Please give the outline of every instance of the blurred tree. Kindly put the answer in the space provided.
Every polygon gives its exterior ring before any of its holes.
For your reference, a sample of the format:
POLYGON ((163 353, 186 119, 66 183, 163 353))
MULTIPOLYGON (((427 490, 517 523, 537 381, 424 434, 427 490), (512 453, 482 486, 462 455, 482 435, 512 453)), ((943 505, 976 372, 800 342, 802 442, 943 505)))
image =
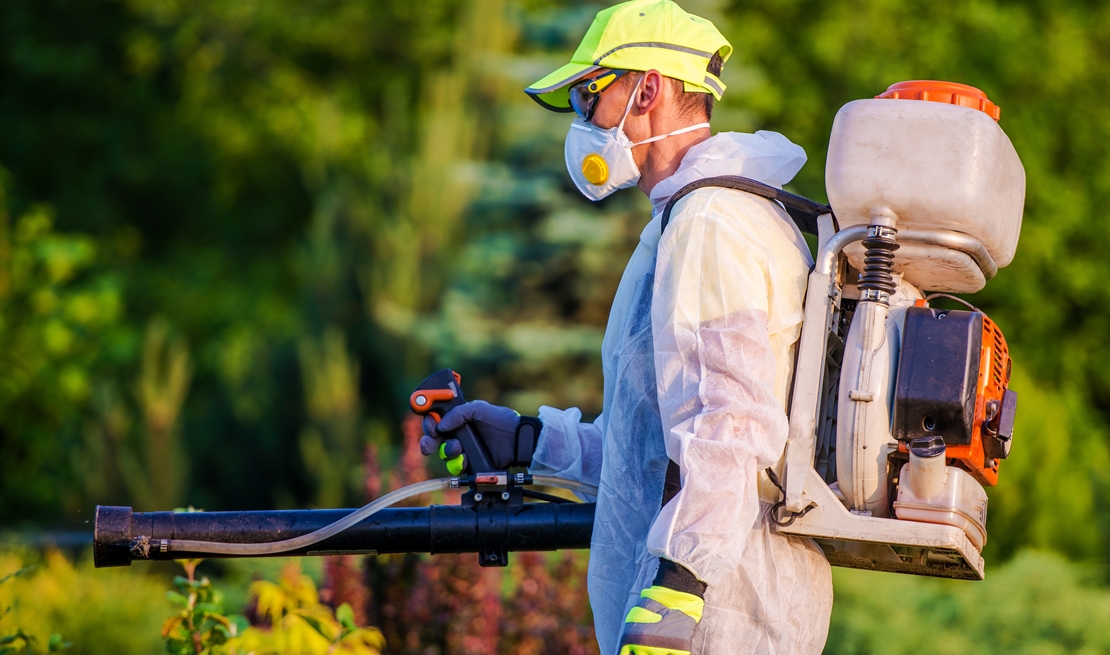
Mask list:
POLYGON ((76 419, 88 404, 96 381, 91 372, 111 361, 115 350, 125 349, 129 331, 121 323, 122 295, 118 277, 105 271, 100 246, 92 237, 54 232, 52 211, 46 206, 32 206, 12 224, 8 219, 5 171, 0 168, 0 359, 5 373, 0 380, 0 484, 0 522, 31 518, 41 506, 58 500, 57 487, 80 482, 70 467, 69 451, 80 451, 80 442, 75 434, 63 434, 62 428, 76 419))
POLYGON ((523 87, 559 65, 578 40, 601 5, 569 5, 558 3, 528 3, 529 12, 517 16, 517 37, 512 49, 481 69, 481 83, 488 93, 479 103, 488 111, 486 160, 470 164, 470 176, 474 179, 473 200, 465 215, 465 238, 453 246, 453 269, 438 303, 430 313, 398 322, 398 331, 405 330, 433 350, 436 364, 459 369, 468 396, 512 405, 520 411, 534 413, 540 404, 581 407, 587 415, 600 413, 601 389, 600 345, 612 298, 624 266, 651 214, 646 200, 637 194, 621 194, 596 204, 583 199, 566 176, 562 146, 569 118, 539 109, 522 91, 523 87))
MULTIPOLYGON (((146 454, 146 479, 132 494, 150 508, 176 507, 182 500, 181 496, 188 469, 188 461, 180 443, 179 417, 188 389, 192 373, 189 353, 183 340, 169 338, 169 328, 165 321, 156 318, 148 326, 143 342, 137 393, 144 423, 146 454)), ((127 480, 140 480, 140 475, 128 475, 127 480)))
POLYGON ((359 489, 358 452, 359 403, 358 392, 359 367, 357 361, 353 361, 347 351, 345 338, 341 332, 333 328, 325 333, 322 343, 318 344, 303 337, 300 346, 300 362, 305 385, 306 409, 310 421, 304 428, 299 442, 301 459, 317 485, 315 503, 321 507, 339 507, 347 494, 348 488, 359 489))
MULTIPOLYGON (((487 42, 496 48, 500 5, 478 6, 458 1, 353 3, 335 0, 311 6, 289 1, 256 5, 216 0, 188 3, 135 0, 102 6, 17 0, 0 11, 0 118, 11 127, 0 141, 0 160, 8 164, 16 181, 10 204, 22 213, 34 199, 50 200, 64 229, 83 231, 114 246, 112 268, 128 279, 125 324, 138 326, 159 315, 190 345, 191 383, 175 427, 193 469, 185 493, 193 504, 250 506, 303 503, 323 480, 300 464, 298 444, 308 412, 302 386, 303 343, 319 343, 338 330, 363 374, 350 392, 366 398, 366 425, 395 425, 404 406, 401 392, 427 369, 427 351, 375 326, 376 304, 428 308, 435 304, 441 247, 457 237, 451 223, 468 201, 457 162, 470 156, 475 137, 470 121, 454 111, 474 78, 471 74, 487 42), (452 36, 459 21, 469 21, 480 48, 452 36)), ((142 375, 140 351, 133 339, 116 372, 96 371, 95 413, 82 429, 86 450, 107 461, 144 426, 129 417, 147 415, 141 401, 118 392, 142 375)), ((100 502, 141 502, 117 478, 75 458, 69 477, 86 479, 83 485, 58 485, 58 475, 42 475, 44 492, 34 507, 5 504, 5 510, 41 517, 82 503, 80 489, 101 492, 100 502)), ((79 428, 56 426, 50 445, 79 428)))

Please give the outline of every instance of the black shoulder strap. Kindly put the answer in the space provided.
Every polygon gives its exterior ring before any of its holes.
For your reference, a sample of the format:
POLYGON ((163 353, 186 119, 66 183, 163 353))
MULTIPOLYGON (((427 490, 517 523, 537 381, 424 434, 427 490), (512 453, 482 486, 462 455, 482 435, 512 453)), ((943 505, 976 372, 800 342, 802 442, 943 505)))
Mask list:
POLYGON ((719 176, 697 180, 683 187, 671 196, 663 211, 661 229, 661 234, 669 222, 671 213, 676 203, 691 192, 704 187, 721 187, 739 190, 780 202, 803 233, 817 235, 817 219, 820 215, 832 213, 831 207, 762 183, 752 179, 738 176, 719 176))

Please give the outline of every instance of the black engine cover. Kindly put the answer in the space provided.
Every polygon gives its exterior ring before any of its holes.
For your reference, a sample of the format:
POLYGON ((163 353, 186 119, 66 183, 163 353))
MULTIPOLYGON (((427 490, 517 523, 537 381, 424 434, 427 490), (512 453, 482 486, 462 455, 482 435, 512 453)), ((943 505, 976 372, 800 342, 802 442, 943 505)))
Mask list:
POLYGON ((896 381, 892 431, 895 438, 907 441, 940 435, 948 445, 966 445, 971 443, 981 354, 983 325, 982 314, 977 312, 911 307, 906 313, 896 381))

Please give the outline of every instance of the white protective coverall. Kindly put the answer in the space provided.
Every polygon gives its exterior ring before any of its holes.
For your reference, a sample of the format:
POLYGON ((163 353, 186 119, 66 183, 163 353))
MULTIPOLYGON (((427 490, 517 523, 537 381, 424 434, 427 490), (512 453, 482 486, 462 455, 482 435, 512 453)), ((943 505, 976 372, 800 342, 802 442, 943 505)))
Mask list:
POLYGON ((777 133, 720 133, 690 149, 675 174, 652 189, 653 212, 619 284, 602 346, 604 381, 603 412, 593 423, 582 423, 580 410, 540 407, 543 428, 531 471, 599 485, 587 583, 602 655, 616 655, 625 616, 654 578, 660 556, 682 564, 708 585, 704 615, 695 632, 693 655, 820 654, 826 639, 832 603, 830 565, 813 541, 776 533, 766 517, 770 506, 759 499, 758 474, 781 458, 787 437, 787 403, 811 257, 800 232, 779 204, 741 191, 718 188, 696 190, 677 203, 664 234, 660 235, 661 212, 670 196, 687 183, 712 175, 740 175, 780 187, 791 179, 805 162, 805 151, 777 133), (682 491, 659 511, 669 457, 681 467, 682 491))

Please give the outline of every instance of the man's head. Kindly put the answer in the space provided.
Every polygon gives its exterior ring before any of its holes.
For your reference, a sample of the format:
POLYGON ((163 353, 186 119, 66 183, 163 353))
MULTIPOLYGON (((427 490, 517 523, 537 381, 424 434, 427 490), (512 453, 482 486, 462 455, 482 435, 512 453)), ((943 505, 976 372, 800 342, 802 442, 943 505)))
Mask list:
MULTIPOLYGON (((624 104, 613 99, 622 97, 626 100, 639 84, 652 96, 656 95, 655 87, 666 87, 665 102, 671 115, 680 122, 696 123, 709 121, 712 116, 715 99, 714 95, 704 92, 686 91, 684 81, 662 75, 658 70, 640 71, 614 71, 610 69, 600 69, 585 79, 570 85, 570 90, 572 110, 584 119, 604 128, 612 127, 620 121, 620 115, 612 114, 613 108, 619 106, 623 115, 624 104), (610 73, 618 76, 614 82, 596 94, 583 89, 591 86, 591 81, 597 79, 604 80, 610 73), (573 99, 583 97, 589 98, 586 104, 592 111, 588 113, 579 111, 573 99), (655 80, 657 74, 662 80, 655 80)), ((707 66, 707 71, 717 76, 722 69, 723 59, 719 54, 713 54, 707 66)))
MULTIPOLYGON (((628 183, 635 179, 647 194, 657 181, 673 173, 688 147, 709 137, 708 124, 714 101, 725 91, 719 75, 733 48, 709 21, 686 13, 671 0, 632 0, 599 12, 568 64, 535 83, 525 91, 542 106, 553 111, 575 113, 593 126, 607 131, 619 125, 629 143, 640 144, 630 150, 635 166, 628 183)), ((577 185, 589 198, 603 197, 617 188, 605 181, 612 166, 628 169, 615 160, 607 163, 605 154, 582 152, 583 161, 574 163, 568 149, 568 168, 577 185)), ((575 150, 584 148, 583 139, 595 140, 598 135, 588 137, 572 128, 568 141, 577 136, 575 150)), ((595 142, 595 148, 608 149, 602 142, 595 142)), ((574 128, 593 129, 582 123, 574 128)), ((630 157, 616 152, 617 159, 630 157)))
POLYGON ((594 76, 603 69, 626 70, 643 72, 655 70, 682 88, 688 105, 702 104, 709 115, 713 98, 719 99, 726 88, 718 77, 733 48, 710 21, 689 14, 671 0, 631 0, 600 11, 568 63, 530 86, 525 91, 542 106, 553 111, 570 113, 569 89, 577 83, 594 76))

